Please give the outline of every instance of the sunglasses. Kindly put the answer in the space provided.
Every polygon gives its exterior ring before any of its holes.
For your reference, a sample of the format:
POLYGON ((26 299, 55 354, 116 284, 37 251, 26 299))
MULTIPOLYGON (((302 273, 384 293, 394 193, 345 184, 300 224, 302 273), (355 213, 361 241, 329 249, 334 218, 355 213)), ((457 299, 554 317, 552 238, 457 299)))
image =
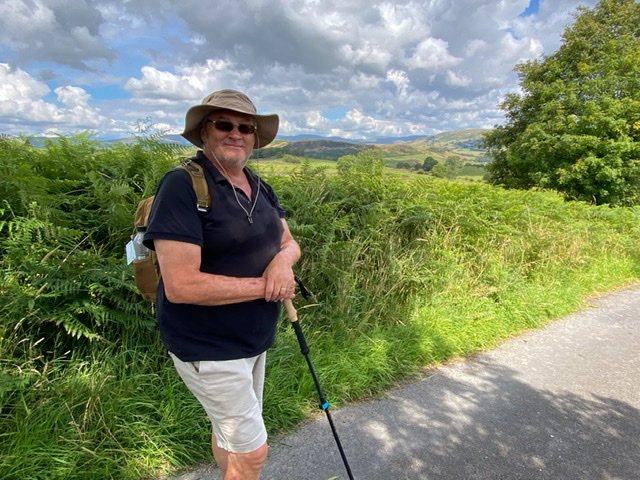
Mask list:
POLYGON ((247 135, 256 133, 257 127, 252 124, 240 123, 236 123, 226 120, 213 120, 207 119, 206 122, 213 124, 215 129, 227 133, 232 131, 235 126, 238 130, 241 134, 247 135))

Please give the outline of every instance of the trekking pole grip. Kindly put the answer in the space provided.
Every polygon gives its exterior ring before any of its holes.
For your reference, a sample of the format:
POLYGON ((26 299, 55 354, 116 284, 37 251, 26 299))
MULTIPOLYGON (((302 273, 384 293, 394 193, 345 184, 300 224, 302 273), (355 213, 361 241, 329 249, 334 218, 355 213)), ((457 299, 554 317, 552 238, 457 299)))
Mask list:
POLYGON ((284 304, 287 314, 289 321, 293 323, 298 321, 297 312, 293 304, 291 299, 284 299, 284 304))
POLYGON ((309 352, 309 348, 306 342, 306 340, 299 322, 298 319, 297 312, 290 298, 283 301, 286 310, 288 318, 293 328, 300 347, 301 353, 306 356, 309 352))

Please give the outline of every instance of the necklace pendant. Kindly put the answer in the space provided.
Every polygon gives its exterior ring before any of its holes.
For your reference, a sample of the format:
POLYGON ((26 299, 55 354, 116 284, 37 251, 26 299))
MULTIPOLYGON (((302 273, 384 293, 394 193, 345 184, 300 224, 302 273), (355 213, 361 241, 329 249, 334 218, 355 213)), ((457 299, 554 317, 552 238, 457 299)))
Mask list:
POLYGON ((253 220, 252 215, 248 215, 247 217, 249 224, 253 225, 251 224, 253 224, 253 220))

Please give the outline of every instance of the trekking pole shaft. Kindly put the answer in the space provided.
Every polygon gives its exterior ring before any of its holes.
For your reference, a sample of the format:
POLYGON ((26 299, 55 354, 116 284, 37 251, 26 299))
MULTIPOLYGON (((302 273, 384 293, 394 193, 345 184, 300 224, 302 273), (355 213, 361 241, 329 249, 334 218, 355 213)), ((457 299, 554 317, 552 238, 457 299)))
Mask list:
POLYGON ((284 305, 289 319, 296 335, 302 353, 306 360, 313 380, 316 387, 320 402, 320 408, 325 412, 342 460, 350 480, 354 480, 351 470, 329 410, 330 403, 325 398, 313 363, 309 355, 309 349, 297 316, 297 312, 290 299, 284 299, 284 305))
POLYGON ((326 415, 328 420, 341 457, 346 470, 348 475, 349 480, 354 480, 346 455, 344 451, 331 415, 328 409, 324 409, 326 415))

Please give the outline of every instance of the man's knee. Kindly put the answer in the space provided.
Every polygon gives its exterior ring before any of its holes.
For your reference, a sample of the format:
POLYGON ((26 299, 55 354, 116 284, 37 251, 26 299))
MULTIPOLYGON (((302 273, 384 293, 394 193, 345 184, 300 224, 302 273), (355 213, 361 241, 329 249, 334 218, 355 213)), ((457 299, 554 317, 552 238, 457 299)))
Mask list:
POLYGON ((255 450, 241 455, 246 455, 249 462, 261 466, 263 465, 267 458, 268 452, 268 447, 267 443, 265 443, 259 447, 255 450))
POLYGON ((236 463, 243 468, 248 468, 255 471, 255 470, 259 471, 266 461, 268 453, 268 447, 267 443, 265 443, 255 450, 245 453, 229 453, 229 459, 230 463, 236 463))

